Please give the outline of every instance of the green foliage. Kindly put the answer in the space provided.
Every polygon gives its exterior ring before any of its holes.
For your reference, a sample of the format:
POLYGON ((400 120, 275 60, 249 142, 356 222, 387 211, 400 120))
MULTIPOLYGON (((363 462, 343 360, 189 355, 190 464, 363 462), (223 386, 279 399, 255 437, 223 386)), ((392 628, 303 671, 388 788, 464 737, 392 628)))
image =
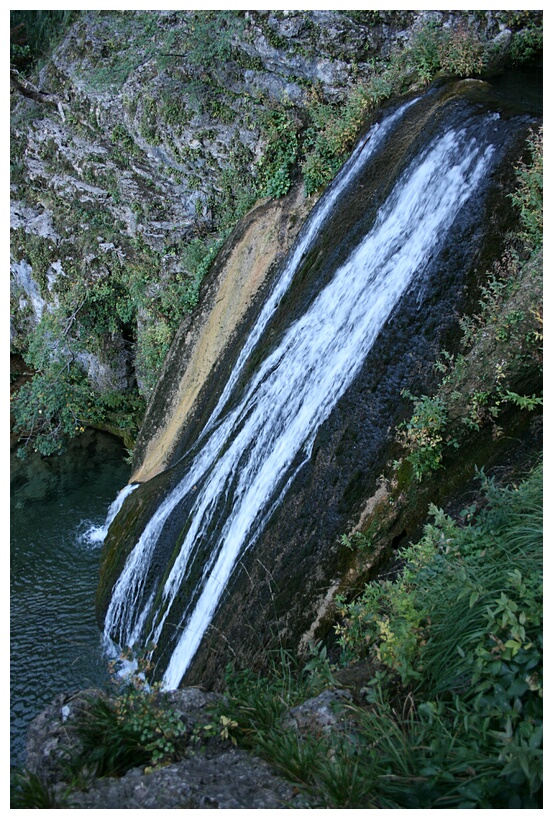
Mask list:
POLYGON ((370 114, 382 100, 390 96, 394 88, 393 71, 380 75, 375 75, 368 84, 356 84, 343 106, 324 105, 315 95, 308 111, 312 123, 306 130, 304 140, 305 159, 302 165, 302 170, 306 193, 310 195, 328 184, 334 177, 351 150, 370 114))
POLYGON ((67 10, 10 10, 10 55, 11 61, 20 71, 29 71, 39 62, 43 61, 56 46, 78 12, 67 10))
POLYGON ((194 239, 181 247, 175 248, 172 252, 179 257, 181 271, 172 277, 166 278, 162 285, 141 287, 139 282, 128 280, 131 298, 135 301, 137 311, 140 307, 149 320, 144 322, 137 339, 136 368, 142 380, 144 391, 148 394, 154 386, 177 329, 185 314, 192 311, 198 303, 201 283, 224 240, 224 235, 213 241, 194 239))
POLYGON ((129 131, 121 124, 117 124, 113 129, 111 136, 111 140, 113 147, 112 157, 121 164, 125 168, 129 166, 129 157, 140 155, 140 150, 129 131))
POLYGON ((466 25, 460 24, 451 29, 441 27, 435 21, 431 21, 416 32, 406 49, 394 55, 385 66, 375 67, 375 72, 369 81, 354 86, 343 105, 335 106, 322 103, 315 94, 308 111, 311 122, 306 129, 303 139, 303 149, 305 157, 301 166, 307 195, 313 193, 328 185, 334 177, 348 155, 366 123, 370 114, 384 100, 401 91, 406 73, 414 70, 418 82, 429 83, 441 70, 464 77, 481 74, 485 66, 486 46, 475 30, 466 25))
MULTIPOLYGON (((412 685, 421 703, 408 721, 393 718, 391 735, 383 731, 382 715, 378 716, 378 730, 388 738, 393 735, 399 762, 403 765, 409 754, 415 754, 418 762, 409 773, 427 775, 435 793, 418 794, 412 806, 501 807, 537 807, 541 783, 542 681, 542 469, 537 467, 521 485, 501 489, 483 477, 487 505, 478 513, 475 506, 462 512, 459 524, 436 508, 430 508, 435 522, 426 526, 423 539, 403 553, 404 569, 397 581, 369 584, 360 598, 352 602, 337 601, 344 620, 338 628, 340 642, 349 659, 368 656, 389 675, 380 678, 392 682, 396 674, 403 685, 412 685), (427 735, 423 744, 412 735, 421 731, 427 735), (428 730, 440 729, 430 742, 428 730), (464 765, 466 781, 459 780, 464 765)), ((414 783, 404 780, 402 788, 413 799, 414 783)), ((365 729, 373 718, 371 711, 361 716, 365 729)))
POLYGON ((121 718, 116 708, 109 700, 99 697, 88 703, 86 709, 81 712, 77 728, 77 735, 80 743, 79 752, 69 761, 67 766, 72 776, 76 778, 83 775, 98 777, 111 776, 121 776, 132 768, 144 765, 150 762, 150 755, 142 743, 141 734, 135 727, 121 718))
POLYGON ((505 393, 505 398, 513 403, 521 409, 532 410, 539 406, 543 406, 543 398, 538 397, 534 394, 531 396, 526 396, 520 395, 512 391, 506 390, 505 393))
POLYGON ((292 179, 292 172, 297 160, 299 146, 298 127, 291 114, 286 108, 269 110, 263 121, 263 128, 267 145, 260 167, 260 178, 259 187, 262 195, 277 198, 286 194, 291 187, 292 179))
POLYGON ((120 776, 133 767, 148 765, 158 766, 181 758, 187 751, 188 729, 177 713, 168 703, 159 683, 147 684, 146 678, 151 669, 148 661, 142 655, 135 659, 130 652, 112 665, 112 680, 116 693, 111 699, 101 696, 91 699, 83 709, 76 724, 76 728, 79 744, 76 751, 70 754, 67 764, 72 776, 120 776), (135 671, 131 675, 118 676, 119 664, 134 661, 136 666, 135 671))
POLYGON ((475 30, 463 24, 457 24, 456 26, 443 32, 439 45, 441 69, 462 77, 479 76, 485 67, 485 45, 475 30))
POLYGON ((483 70, 485 63, 485 46, 475 30, 460 22, 454 28, 443 28, 436 21, 432 20, 422 27, 414 36, 406 58, 414 65, 421 82, 429 83, 441 70, 464 77, 479 75, 483 70))
MULTIPOLYGON (((527 310, 517 309, 506 310, 506 306, 519 289, 523 273, 522 264, 518 255, 512 247, 508 247, 499 259, 494 262, 491 270, 486 275, 485 284, 480 288, 481 296, 478 303, 478 311, 471 315, 463 316, 459 323, 463 332, 462 346, 469 350, 483 334, 492 335, 498 341, 514 343, 522 348, 527 340, 530 321, 534 329, 533 333, 537 332, 536 324, 541 324, 540 303, 533 303, 529 315, 527 310)), ((539 337, 534 341, 541 341, 539 337)))
POLYGON ((16 769, 11 771, 10 784, 10 809, 59 809, 67 807, 64 798, 56 796, 43 782, 37 775, 25 769, 16 769))
MULTIPOLYGON (((157 63, 162 71, 174 66, 180 55, 186 55, 187 61, 196 73, 208 75, 217 64, 224 64, 231 58, 234 39, 244 26, 244 13, 226 10, 186 12, 189 16, 189 23, 186 29, 176 31, 171 27, 160 25, 157 15, 147 11, 143 12, 120 10, 108 12, 89 12, 89 16, 95 15, 94 23, 97 37, 102 43, 101 59, 97 59, 81 80, 94 88, 119 90, 136 67, 149 61, 157 63)), ((151 120, 142 124, 147 130, 151 120)))
POLYGON ((327 688, 333 687, 337 685, 332 664, 331 664, 326 647, 321 640, 315 644, 311 642, 310 647, 311 659, 304 665, 303 672, 308 687, 311 692, 317 693, 327 688))
POLYGON ((94 402, 95 395, 82 371, 61 360, 53 363, 42 372, 35 374, 31 380, 23 384, 13 399, 11 407, 15 421, 14 430, 22 435, 23 445, 18 451, 19 456, 24 457, 26 445, 32 445, 33 449, 43 455, 48 455, 61 451, 65 437, 73 437, 84 431, 86 425, 99 419, 100 414, 94 402))
POLYGON ((409 58, 416 69, 421 81, 426 83, 430 82, 439 71, 441 66, 439 47, 441 30, 438 24, 432 20, 421 28, 413 37, 409 54, 409 58))
POLYGON ((543 243, 543 126, 536 131, 532 132, 527 142, 530 154, 530 164, 520 162, 517 167, 518 187, 516 192, 509 196, 519 210, 522 224, 522 236, 532 249, 541 247, 543 243))
POLYGON ((256 674, 248 669, 236 669, 231 666, 227 667, 225 698, 213 707, 213 712, 218 719, 223 716, 234 723, 234 737, 243 745, 254 748, 258 746, 259 738, 279 730, 288 708, 299 703, 307 696, 310 689, 307 682, 298 671, 297 662, 290 653, 282 650, 273 655, 270 660, 270 672, 268 676, 261 673, 256 674))
POLYGON ((440 398, 432 398, 424 395, 419 397, 414 396, 407 390, 403 390, 401 394, 415 402, 414 412, 410 419, 399 424, 397 439, 407 450, 406 459, 412 464, 416 480, 420 482, 425 474, 435 471, 440 467, 443 455, 444 435, 448 417, 445 402, 440 398))
POLYGON ((103 428, 109 427, 117 431, 126 433, 126 440, 134 440, 138 430, 139 421, 144 411, 144 401, 134 393, 100 392, 91 387, 83 370, 76 364, 69 361, 53 361, 24 384, 12 398, 11 409, 14 419, 14 431, 21 436, 18 456, 25 457, 27 446, 44 456, 62 452, 67 438, 75 437, 83 432, 88 425, 103 428))
POLYGON ((530 21, 528 25, 514 32, 510 46, 510 55, 515 65, 518 65, 530 62, 543 51, 543 25, 539 24, 535 21, 530 21))

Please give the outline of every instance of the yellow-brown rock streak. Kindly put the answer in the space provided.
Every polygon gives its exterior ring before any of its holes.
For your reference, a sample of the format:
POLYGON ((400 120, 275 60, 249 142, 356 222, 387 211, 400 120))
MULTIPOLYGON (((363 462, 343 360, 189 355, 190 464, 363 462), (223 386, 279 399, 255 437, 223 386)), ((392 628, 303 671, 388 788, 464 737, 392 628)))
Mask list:
POLYGON ((174 386, 163 419, 147 443, 140 463, 135 469, 130 482, 144 482, 162 471, 167 465, 179 432, 187 422, 194 404, 207 377, 228 343, 266 277, 272 265, 287 253, 314 202, 314 198, 306 199, 299 186, 285 197, 276 201, 260 203, 249 212, 230 238, 222 252, 223 260, 208 284, 199 310, 193 317, 190 328, 180 328, 186 335, 184 343, 186 361, 180 383, 174 386))

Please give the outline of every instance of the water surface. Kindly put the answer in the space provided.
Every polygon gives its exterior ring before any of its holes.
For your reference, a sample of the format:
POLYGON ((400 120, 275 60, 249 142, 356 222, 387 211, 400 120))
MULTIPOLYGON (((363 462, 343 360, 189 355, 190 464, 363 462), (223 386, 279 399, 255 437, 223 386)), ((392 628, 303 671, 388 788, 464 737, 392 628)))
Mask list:
POLYGON ((94 528, 104 523, 109 505, 128 480, 129 466, 124 460, 125 451, 119 441, 107 434, 89 431, 73 442, 64 455, 45 459, 35 456, 22 463, 12 455, 10 595, 11 599, 11 762, 15 765, 24 764, 25 734, 30 721, 59 694, 101 684, 106 678, 105 661, 102 656, 101 635, 95 619, 94 598, 97 584, 101 541, 92 537, 94 528))

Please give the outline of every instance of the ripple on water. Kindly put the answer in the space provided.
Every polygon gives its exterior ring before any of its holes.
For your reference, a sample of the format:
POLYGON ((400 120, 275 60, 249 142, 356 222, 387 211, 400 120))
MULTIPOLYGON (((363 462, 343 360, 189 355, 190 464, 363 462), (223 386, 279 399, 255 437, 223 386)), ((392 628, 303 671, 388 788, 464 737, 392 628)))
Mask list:
POLYGON ((57 694, 103 683, 107 677, 101 637, 95 618, 94 605, 101 541, 100 536, 110 504, 128 479, 128 465, 124 462, 125 450, 117 440, 106 434, 89 432, 78 439, 63 456, 53 459, 32 459, 15 463, 12 475, 17 475, 17 487, 12 491, 11 516, 11 746, 12 764, 24 764, 25 731, 33 717, 51 702, 57 694))

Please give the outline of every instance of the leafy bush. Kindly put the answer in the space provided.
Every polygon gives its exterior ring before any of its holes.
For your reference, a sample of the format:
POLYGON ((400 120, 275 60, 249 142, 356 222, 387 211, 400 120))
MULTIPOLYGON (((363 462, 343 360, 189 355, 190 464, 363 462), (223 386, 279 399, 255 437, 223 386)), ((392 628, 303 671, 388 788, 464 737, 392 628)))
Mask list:
MULTIPOLYGON (((542 470, 538 466, 521 485, 499 489, 491 480, 482 479, 487 505, 477 515, 475 506, 463 511, 460 524, 432 506, 434 523, 426 525, 423 540, 403 552, 405 568, 397 581, 369 584, 360 598, 352 602, 337 601, 344 620, 338 628, 340 642, 349 659, 368 656, 384 671, 384 688, 397 677, 402 685, 410 685, 421 703, 408 722, 409 733, 439 728, 437 739, 419 746, 412 736, 395 739, 397 753, 406 746, 418 754, 418 773, 427 773, 438 794, 429 793, 415 806, 502 807, 537 807, 541 788, 542 688, 542 470), (446 788, 446 782, 454 783, 464 764, 465 782, 446 788)), ((406 721, 394 719, 393 732, 404 731, 406 721)), ((373 719, 371 714, 360 717, 366 729, 373 719)), ((378 729, 382 734, 382 720, 379 716, 378 729)))
POLYGON ((397 439, 407 450, 406 459, 412 464, 416 480, 420 482, 425 474, 435 471, 440 467, 443 455, 444 437, 447 420, 447 410, 445 402, 441 398, 424 396, 416 397, 407 390, 403 390, 401 394, 415 402, 414 412, 410 419, 399 424, 397 439))
POLYGON ((485 65, 485 45, 475 30, 463 24, 458 24, 451 29, 443 30, 438 46, 441 69, 462 77, 477 76, 482 73, 485 65))
POLYGON ((133 767, 145 765, 159 765, 182 757, 186 752, 188 729, 175 711, 168 703, 159 683, 147 684, 146 677, 151 668, 144 654, 135 659, 130 653, 111 665, 112 681, 115 688, 115 695, 109 699, 102 695, 92 699, 82 711, 76 724, 76 730, 79 741, 76 751, 69 755, 67 765, 72 776, 120 776, 133 767), (136 670, 129 675, 118 676, 118 668, 122 662, 136 661, 136 670))
POLYGON ((262 124, 267 144, 263 158, 260 165, 260 181, 259 186, 261 195, 278 198, 286 194, 292 185, 292 172, 296 162, 299 148, 298 127, 288 109, 271 109, 263 119, 262 124))
POLYGON ((510 48, 510 54, 515 65, 523 64, 531 61, 543 50, 543 27, 532 21, 526 26, 519 30, 514 32, 510 48))
POLYGON ((543 243, 543 125, 536 131, 531 133, 527 141, 530 153, 530 163, 520 162, 517 167, 518 187, 516 192, 509 196, 519 210, 523 229, 522 236, 532 248, 540 248, 543 243))
POLYGON ((310 195, 327 185, 334 177, 347 157, 367 120, 369 113, 374 110, 381 101, 391 95, 394 86, 392 78, 393 72, 375 76, 368 83, 355 85, 343 106, 334 106, 321 103, 315 96, 308 111, 312 123, 306 131, 303 142, 305 157, 302 166, 302 171, 306 193, 310 195))
POLYGON ((439 71, 441 67, 440 52, 439 46, 441 29, 436 21, 432 20, 415 33, 412 39, 409 51, 409 59, 416 69, 418 75, 423 82, 428 83, 439 71))
POLYGON ((12 400, 11 408, 14 416, 14 431, 22 435, 22 445, 18 451, 19 455, 24 457, 26 445, 32 445, 33 449, 43 455, 48 455, 61 451, 65 437, 74 437, 84 431, 86 425, 99 422, 102 416, 102 411, 95 402, 95 392, 91 388, 84 373, 77 368, 70 368, 67 362, 60 361, 54 363, 41 373, 35 374, 31 380, 24 383, 12 400))
POLYGON ((477 75, 481 73, 485 64, 485 44, 476 31, 465 24, 460 22, 452 28, 444 28, 433 19, 422 27, 414 36, 407 54, 407 58, 415 67, 420 80, 426 83, 430 82, 441 70, 464 77, 477 75))

